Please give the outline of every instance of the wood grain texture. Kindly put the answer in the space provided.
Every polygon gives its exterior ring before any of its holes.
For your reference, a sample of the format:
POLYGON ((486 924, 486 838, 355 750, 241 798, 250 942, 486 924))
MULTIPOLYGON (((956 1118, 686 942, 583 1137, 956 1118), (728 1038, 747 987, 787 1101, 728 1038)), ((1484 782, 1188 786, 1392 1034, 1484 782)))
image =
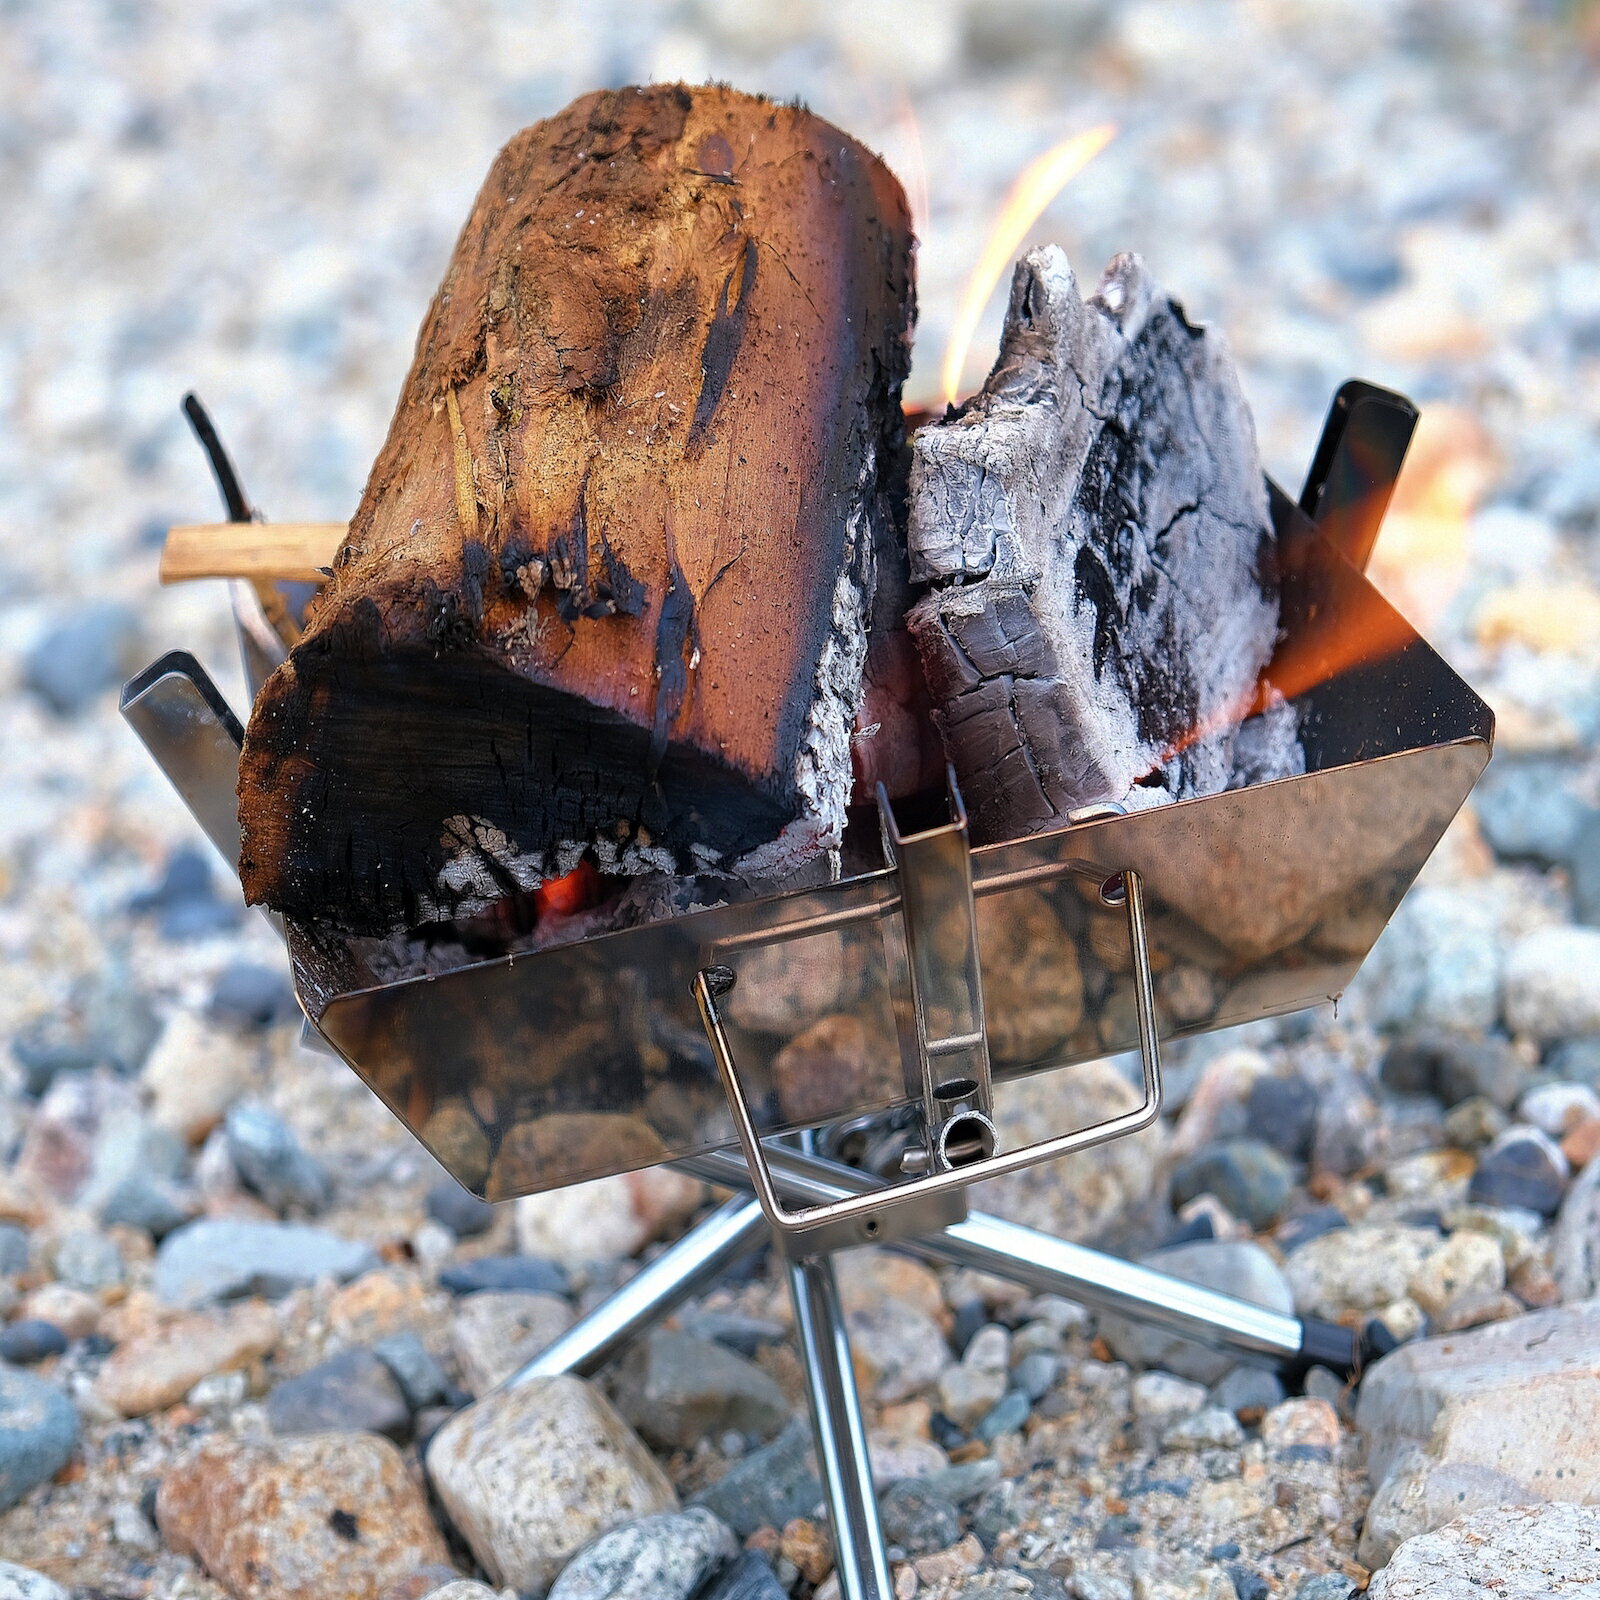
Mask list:
POLYGON ((901 438, 899 402, 912 317, 911 226, 899 184, 869 151, 813 115, 718 87, 664 86, 596 93, 515 137, 493 164, 426 320, 390 433, 302 641, 262 691, 249 726, 241 769, 242 875, 249 900, 373 933, 451 918, 567 870, 587 851, 606 872, 709 871, 775 879, 837 844, 850 782, 850 730, 858 711, 875 542, 889 517, 883 482, 901 438))
POLYGON ((911 578, 932 586, 909 613, 939 727, 980 840, 1009 838, 1061 823, 1073 808, 1106 800, 1140 806, 1230 786, 1237 726, 1276 639, 1276 548, 1250 415, 1223 341, 1191 325, 1132 255, 1116 258, 1086 303, 1060 249, 1035 250, 1017 266, 999 358, 983 389, 959 414, 923 428, 913 437, 909 531, 911 578))
POLYGON ((163 585, 208 578, 233 578, 263 581, 323 583, 330 574, 332 564, 348 533, 346 523, 271 524, 250 522, 171 526, 164 541, 158 576, 163 585))

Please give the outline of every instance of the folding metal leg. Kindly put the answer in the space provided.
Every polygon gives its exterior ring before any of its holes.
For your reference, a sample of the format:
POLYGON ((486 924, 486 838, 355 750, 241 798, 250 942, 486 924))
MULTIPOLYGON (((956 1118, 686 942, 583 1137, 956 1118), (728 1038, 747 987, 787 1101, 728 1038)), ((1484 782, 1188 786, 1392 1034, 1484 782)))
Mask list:
POLYGON ((683 1301, 708 1288, 733 1265, 765 1243, 771 1230, 757 1201, 737 1197, 724 1203, 545 1349, 509 1377, 500 1387, 516 1386, 531 1379, 569 1373, 587 1377, 609 1362, 629 1341, 665 1317, 683 1301))
POLYGON ((826 1255, 785 1262, 795 1313, 800 1354, 806 1377, 819 1471, 827 1501, 837 1574, 843 1600, 891 1600, 893 1592, 871 1473, 869 1452, 832 1262, 826 1255))
MULTIPOLYGON (((1143 1321, 1213 1346, 1291 1366, 1317 1363, 1348 1374, 1359 1366, 1360 1342, 1350 1328, 1280 1313, 1023 1226, 976 1212, 938 1232, 898 1243, 896 1247, 942 1263, 969 1267, 1016 1282, 1038 1293, 1056 1293, 1097 1310, 1143 1321)), ((883 1180, 838 1163, 775 1146, 767 1153, 774 1180, 792 1201, 815 1204, 873 1192, 883 1180)), ((680 1169, 717 1184, 747 1186, 751 1183, 741 1155, 721 1150, 678 1163, 680 1169)))

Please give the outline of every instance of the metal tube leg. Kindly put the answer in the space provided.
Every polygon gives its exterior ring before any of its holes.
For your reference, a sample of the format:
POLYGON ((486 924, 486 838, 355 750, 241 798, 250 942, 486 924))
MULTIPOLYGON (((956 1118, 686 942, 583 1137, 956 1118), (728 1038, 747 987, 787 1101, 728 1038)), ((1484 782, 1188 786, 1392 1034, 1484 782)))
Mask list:
POLYGON ((770 1230, 758 1202, 740 1196, 725 1202, 555 1341, 498 1386, 511 1387, 535 1378, 570 1373, 586 1377, 605 1365, 628 1341, 668 1314, 680 1303, 716 1280, 730 1266, 765 1243, 770 1230))
POLYGON ((837 1573, 843 1600, 892 1600, 893 1593, 872 1478, 866 1437, 833 1269, 826 1256, 786 1263, 813 1423, 818 1463, 828 1506, 837 1573))
MULTIPOLYGON (((1358 1369, 1361 1352, 1356 1334, 1340 1325, 1279 1313, 1049 1235, 975 1211, 967 1219, 920 1238, 895 1242, 895 1247, 937 1261, 987 1272, 1043 1293, 1058 1293, 1098 1310, 1138 1319, 1210 1345, 1297 1366, 1314 1362, 1348 1372, 1358 1369)), ((810 1202, 871 1191, 883 1181, 831 1161, 776 1148, 768 1154, 778 1183, 794 1199, 810 1202)), ((735 1152, 719 1151, 682 1161, 679 1168, 719 1184, 749 1183, 743 1162, 735 1152)))

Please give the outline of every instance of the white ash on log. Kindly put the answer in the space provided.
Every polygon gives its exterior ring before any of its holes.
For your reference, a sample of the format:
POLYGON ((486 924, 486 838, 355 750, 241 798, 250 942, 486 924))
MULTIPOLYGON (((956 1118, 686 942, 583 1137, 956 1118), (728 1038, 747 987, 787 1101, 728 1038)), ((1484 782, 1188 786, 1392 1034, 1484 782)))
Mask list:
MULTIPOLYGON (((1107 800, 1136 806, 1230 787, 1237 725, 1274 646, 1278 617, 1275 541, 1251 418, 1221 337, 1193 327, 1133 255, 1118 256, 1087 303, 1061 250, 1050 246, 1030 253, 1016 268, 999 358, 982 391, 957 414, 922 428, 912 440, 909 535, 912 580, 932 585, 907 618, 927 675, 936 720, 980 839, 1009 838, 1057 824, 1074 808, 1107 800)), ((1251 739, 1286 760, 1295 739, 1251 739)))
POLYGON ((604 873, 726 873, 749 880, 779 879, 837 847, 851 781, 850 733, 860 706, 875 545, 891 516, 885 486, 904 436, 899 401, 913 310, 910 218, 898 182, 868 150, 810 113, 718 87, 659 86, 595 93, 514 138, 493 165, 427 316, 390 433, 302 641, 258 696, 240 764, 241 874, 249 900, 375 936, 473 914, 591 858, 604 873))

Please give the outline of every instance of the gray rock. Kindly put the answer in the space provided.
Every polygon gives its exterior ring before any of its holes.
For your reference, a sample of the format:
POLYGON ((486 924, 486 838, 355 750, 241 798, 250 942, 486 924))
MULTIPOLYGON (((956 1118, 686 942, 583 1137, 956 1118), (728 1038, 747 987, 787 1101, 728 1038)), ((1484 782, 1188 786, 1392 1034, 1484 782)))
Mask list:
POLYGON ((580 1551, 563 1570, 549 1591, 549 1600, 687 1600, 714 1570, 734 1560, 740 1550, 730 1530, 704 1507, 692 1507, 686 1511, 649 1516, 611 1529, 580 1551))
POLYGON ((918 1480, 930 1492, 959 1506, 976 1499, 995 1486, 1001 1475, 999 1463, 992 1457, 983 1457, 976 1460, 951 1465, 927 1474, 918 1480))
POLYGON ((1362 1384, 1355 1421, 1367 1436, 1368 1468, 1377 1487, 1361 1547, 1361 1560, 1379 1566, 1402 1540, 1439 1526, 1464 1510, 1502 1502, 1600 1498, 1600 1301, 1591 1300, 1444 1337, 1412 1342, 1374 1364, 1362 1384))
POLYGON ((1247 1099, 1245 1130, 1250 1137, 1270 1145, 1292 1160, 1303 1161, 1309 1157, 1315 1132, 1319 1100, 1316 1088, 1302 1074, 1292 1071, 1262 1074, 1252 1082, 1247 1099))
POLYGON ((1499 1009, 1502 949, 1494 906, 1475 886, 1420 884, 1412 889, 1385 930, 1350 990, 1365 1002, 1371 1021, 1382 1029, 1439 1028, 1486 1030, 1495 1023, 1499 1009))
POLYGON ((1436 1231, 1424 1227, 1362 1225, 1323 1234, 1295 1250, 1285 1262, 1284 1272, 1292 1291, 1294 1308, 1304 1315, 1335 1319, 1348 1312, 1376 1312, 1409 1293, 1410 1284, 1442 1241, 1436 1231))
POLYGON ((120 1284, 124 1280, 125 1268, 121 1254, 113 1240, 101 1232, 91 1229, 74 1229, 62 1236, 55 1250, 55 1272, 59 1281, 91 1293, 120 1284))
POLYGON ((0 1223, 0 1277, 19 1275, 27 1270, 30 1257, 29 1237, 25 1229, 13 1223, 0 1223))
POLYGON ((22 681, 60 717, 74 717, 89 707, 104 692, 138 668, 142 647, 138 616, 132 607, 112 601, 85 605, 64 622, 48 630, 28 650, 22 662, 22 681))
POLYGON ((1295 1600, 1350 1600, 1356 1593, 1354 1584, 1341 1573, 1329 1572, 1310 1576, 1302 1580, 1295 1593, 1295 1600))
POLYGON ((408 1406, 414 1412, 444 1400, 451 1392, 451 1386, 443 1370, 416 1333, 406 1330, 378 1340, 372 1347, 373 1353, 388 1369, 398 1384, 408 1406))
MULTIPOLYGON (((1266 1250, 1252 1242, 1209 1240, 1173 1246, 1142 1257, 1142 1263, 1190 1283, 1195 1283, 1279 1312, 1293 1313, 1294 1297, 1288 1281, 1266 1250)), ((1107 1316, 1101 1318, 1100 1332, 1119 1359, 1138 1367, 1159 1367, 1205 1385, 1217 1383, 1235 1362, 1229 1355, 1140 1322, 1107 1316)))
POLYGON ((0 1558, 0 1600, 69 1600, 68 1593, 46 1575, 0 1558))
POLYGON ((1011 1383, 1031 1401, 1038 1401, 1055 1385, 1063 1370, 1063 1360, 1059 1354, 1049 1351, 1031 1351, 1012 1367, 1011 1383))
POLYGON ((1520 1120, 1531 1124, 1554 1139, 1560 1140, 1577 1125, 1593 1120, 1600 1120, 1600 1095, 1590 1086, 1556 1081, 1535 1081, 1518 1102, 1517 1115, 1520 1120))
POLYGON ((0 1367, 0 1511, 14 1505, 32 1488, 54 1476, 71 1457, 79 1439, 80 1426, 77 1411, 61 1389, 32 1374, 0 1367))
POLYGON ((129 910, 154 917, 164 938, 176 940, 205 937, 233 928, 243 914, 241 904, 219 898, 210 857, 198 847, 185 845, 173 852, 157 885, 131 898, 129 910))
POLYGON ((464 1384, 473 1395, 484 1395, 565 1333, 574 1321, 572 1308, 559 1296, 525 1291, 485 1291, 463 1299, 451 1322, 451 1343, 464 1384))
POLYGON ((54 1324, 37 1318, 23 1318, 0 1327, 0 1361, 17 1366, 28 1366, 66 1351, 69 1342, 64 1332, 54 1324))
POLYGON ((1020 1431, 1026 1422, 1032 1407, 1032 1401, 1021 1390, 1013 1388, 1007 1391, 1000 1400, 977 1424, 973 1430, 974 1437, 990 1445, 1003 1434, 1020 1431))
POLYGON ((1569 860, 1591 810, 1576 791, 1574 766, 1569 762, 1537 759, 1493 762, 1473 792, 1471 802, 1485 837, 1502 859, 1532 861, 1545 867, 1569 860))
POLYGON ((897 1546, 911 1557, 947 1548, 961 1537, 960 1515, 955 1504, 929 1487, 924 1479, 904 1479, 890 1487, 879 1497, 879 1508, 885 1540, 891 1545, 897 1546))
POLYGON ((715 1577, 695 1600, 786 1600, 787 1592, 778 1582, 770 1565, 762 1555, 754 1551, 747 1551, 715 1577))
POLYGON ((612 1391, 620 1412, 645 1439, 663 1449, 690 1448, 703 1438, 732 1431, 766 1440, 776 1434, 790 1418, 791 1408, 782 1391, 765 1371, 722 1346, 669 1329, 657 1329, 631 1347, 616 1369, 612 1391))
POLYGON ((141 1229, 158 1241, 193 1219, 197 1206, 193 1194, 182 1185, 156 1173, 133 1172, 112 1187, 100 1208, 100 1219, 108 1225, 123 1225, 141 1229))
POLYGON ((1131 1406, 1139 1433, 1147 1445, 1153 1443, 1169 1426, 1195 1413, 1205 1405, 1207 1396, 1203 1386, 1161 1371, 1143 1373, 1135 1379, 1131 1387, 1131 1406))
POLYGON ((264 1029, 281 1020, 294 1017, 298 1010, 293 991, 286 974, 276 968, 249 961, 229 962, 218 976, 206 1007, 207 1015, 213 1020, 244 1030, 264 1029))
POLYGON ((1198 1451, 1210 1449, 1236 1449, 1243 1445, 1245 1438, 1244 1432, 1232 1410, 1212 1403, 1165 1429, 1160 1438, 1160 1448, 1165 1451, 1198 1451))
POLYGON ((343 1282, 378 1267, 380 1261, 371 1247, 307 1225, 204 1218, 176 1230, 162 1242, 155 1261, 153 1285, 158 1296, 169 1303, 190 1307, 251 1295, 275 1298, 325 1277, 343 1282))
POLYGON ((752 1360, 762 1348, 782 1342, 786 1331, 783 1325, 773 1320, 727 1311, 715 1311, 702 1308, 680 1314, 679 1325, 683 1331, 697 1338, 715 1341, 752 1360))
POLYGON ((904 1400, 935 1383, 951 1359, 940 1326, 925 1312, 906 1302, 885 1300, 868 1308, 846 1312, 846 1325, 853 1358, 865 1389, 881 1404, 904 1400))
POLYGON ((494 1583, 542 1596, 573 1556, 606 1530, 633 1520, 678 1509, 675 1492, 659 1465, 594 1385, 561 1375, 497 1391, 456 1414, 433 1435, 426 1452, 426 1468, 444 1509, 494 1583))
POLYGON ((245 1185, 279 1213, 296 1210, 314 1214, 324 1209, 332 1196, 332 1181, 321 1164, 303 1150, 295 1133, 279 1114, 258 1103, 240 1102, 229 1109, 224 1124, 226 1147, 235 1168, 245 1185))
POLYGON ((1590 812, 1576 838, 1568 859, 1574 919, 1592 927, 1600 924, 1600 812, 1590 812))
POLYGON ((1600 1508, 1557 1502, 1543 1505, 1502 1505, 1475 1511, 1401 1545, 1367 1590, 1368 1600, 1477 1600, 1491 1592, 1497 1600, 1552 1600, 1565 1595, 1590 1597, 1600 1589, 1600 1508))
POLYGON ((1557 1217, 1551 1240, 1551 1268, 1563 1300, 1569 1302, 1586 1299, 1600 1293, 1600 1157, 1596 1157, 1581 1171, 1568 1190, 1557 1217))
POLYGON ((1518 1207, 1551 1217, 1559 1209, 1571 1170, 1560 1149, 1549 1137, 1531 1126, 1511 1126, 1491 1144, 1481 1157, 1466 1194, 1470 1202, 1493 1207, 1518 1207))
POLYGON ((445 1176, 429 1189, 425 1202, 428 1215, 447 1228, 459 1238, 474 1237, 487 1231, 492 1224, 496 1213, 494 1206, 472 1194, 451 1177, 445 1176))
POLYGON ((1267 1228, 1282 1212, 1293 1192, 1294 1176, 1292 1166, 1278 1150, 1257 1139, 1238 1139, 1205 1148, 1177 1165, 1172 1175, 1172 1200, 1179 1207, 1205 1193, 1213 1194, 1232 1214, 1256 1228, 1267 1228))
POLYGON ((11 1041, 11 1056, 21 1070, 21 1085, 24 1093, 35 1099, 42 1097, 59 1075, 77 1072, 90 1072, 103 1061, 101 1052, 91 1044, 78 1039, 60 1039, 52 1036, 55 1030, 48 1019, 19 1032, 11 1041))
POLYGON ((1386 1141, 1386 1126, 1373 1097, 1353 1074, 1339 1077, 1323 1091, 1318 1109, 1311 1161, 1314 1171, 1347 1176, 1369 1167, 1381 1154, 1386 1141))
POLYGON ((1504 1111, 1510 1111, 1528 1083, 1529 1070, 1507 1040, 1492 1036, 1479 1037, 1445 1029, 1431 1029, 1403 1036, 1387 1048, 1379 1073, 1384 1083, 1398 1093, 1433 1095, 1450 1108, 1474 1096, 1482 1096, 1504 1111))
POLYGON ((1503 1133, 1509 1124, 1506 1114, 1485 1096, 1475 1094, 1452 1108, 1444 1120, 1443 1133, 1448 1144, 1455 1148, 1471 1152, 1482 1148, 1503 1133))
POLYGON ((1546 1060, 1546 1069, 1561 1080, 1582 1083, 1600 1090, 1600 1034, 1561 1041, 1552 1048, 1546 1060))
POLYGON ((389 1367, 369 1349, 351 1348, 276 1386, 267 1397, 266 1415, 273 1432, 279 1436, 354 1431, 383 1434, 399 1441, 410 1431, 410 1411, 403 1391, 389 1367))
POLYGON ((795 1517, 811 1515, 822 1498, 822 1487, 810 1463, 811 1436, 808 1422, 796 1418, 770 1443, 736 1461, 721 1478, 692 1497, 691 1504, 707 1507, 743 1540, 763 1526, 782 1527, 795 1517))
POLYGON ((495 1291, 518 1291, 563 1296, 570 1293, 571 1286, 568 1274, 560 1264, 537 1257, 518 1255, 480 1257, 445 1268, 439 1274, 440 1286, 460 1296, 495 1291))
POLYGON ((1278 1374, 1269 1368, 1241 1362, 1230 1369, 1211 1390, 1210 1403, 1253 1422, 1285 1399, 1286 1391, 1278 1374))
POLYGON ((1561 925, 1540 927, 1522 936, 1510 947, 1505 960, 1505 1015, 1509 1028, 1543 1042, 1600 1033, 1600 938, 1600 929, 1561 925))

